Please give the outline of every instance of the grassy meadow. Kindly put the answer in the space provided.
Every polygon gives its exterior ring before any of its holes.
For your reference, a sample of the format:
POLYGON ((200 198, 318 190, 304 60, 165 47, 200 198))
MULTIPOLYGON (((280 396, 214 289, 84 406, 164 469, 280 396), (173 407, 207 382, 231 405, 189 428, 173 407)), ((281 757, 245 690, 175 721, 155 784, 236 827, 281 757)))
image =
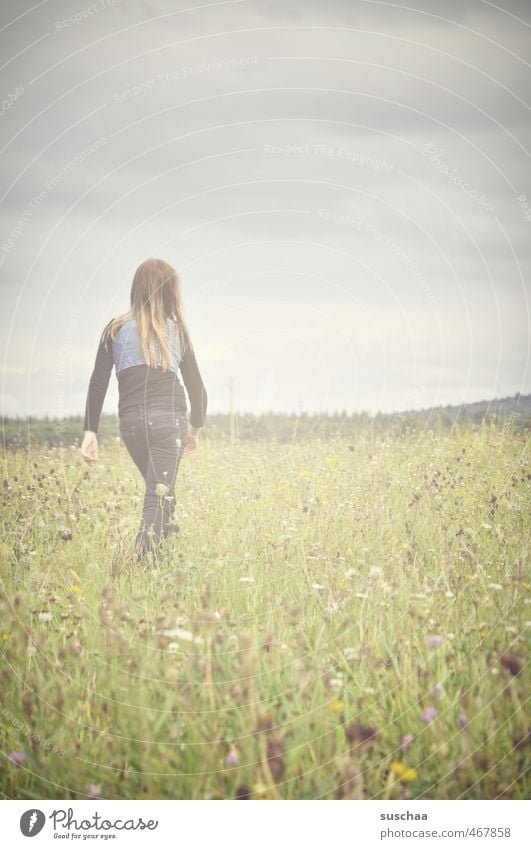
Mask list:
POLYGON ((112 439, 101 444, 99 465, 87 468, 74 445, 3 451, 0 630, 2 648, 0 789, 6 798, 335 799, 434 799, 527 798, 530 742, 526 659, 531 595, 528 582, 531 477, 524 433, 492 426, 459 426, 450 431, 424 429, 321 439, 310 434, 294 442, 209 440, 206 432, 198 452, 183 458, 176 487, 179 531, 152 569, 132 566, 132 544, 140 516, 144 485, 122 443, 112 439))

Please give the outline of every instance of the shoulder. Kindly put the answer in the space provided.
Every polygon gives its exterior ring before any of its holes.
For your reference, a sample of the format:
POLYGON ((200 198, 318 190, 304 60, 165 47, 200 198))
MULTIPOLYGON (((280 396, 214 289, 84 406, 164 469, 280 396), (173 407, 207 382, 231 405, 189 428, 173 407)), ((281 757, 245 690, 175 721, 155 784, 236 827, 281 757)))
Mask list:
MULTIPOLYGON (((117 318, 113 318, 109 320, 103 329, 100 339, 100 345, 106 350, 108 350, 112 344, 113 340, 111 333, 114 324, 117 318)), ((112 335, 116 336, 117 334, 115 333, 112 335)))
POLYGON ((136 320, 134 317, 125 319, 121 316, 110 321, 108 327, 110 328, 113 324, 117 323, 117 328, 113 334, 115 338, 125 331, 130 331, 132 327, 136 327, 136 320))
POLYGON ((102 331, 100 338, 100 344, 105 345, 108 340, 108 336, 114 319, 111 319, 111 320, 107 322, 102 331))

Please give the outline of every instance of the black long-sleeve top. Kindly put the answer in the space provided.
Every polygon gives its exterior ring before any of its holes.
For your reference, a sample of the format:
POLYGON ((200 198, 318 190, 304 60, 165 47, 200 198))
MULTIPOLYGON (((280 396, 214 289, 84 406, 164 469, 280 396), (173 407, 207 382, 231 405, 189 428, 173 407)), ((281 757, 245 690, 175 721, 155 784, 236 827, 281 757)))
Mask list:
MULTIPOLYGON (((183 386, 177 374, 170 370, 163 372, 161 368, 153 368, 144 363, 120 370, 117 375, 119 395, 119 416, 126 414, 128 410, 140 404, 167 406, 177 409, 187 410, 186 398, 183 386)), ((112 370, 114 364, 110 340, 106 345, 100 340, 93 371, 90 379, 85 410, 84 430, 97 432, 102 409, 112 370)), ((190 401, 190 425, 198 428, 204 425, 208 399, 194 352, 190 345, 186 345, 180 365, 180 370, 190 401)))

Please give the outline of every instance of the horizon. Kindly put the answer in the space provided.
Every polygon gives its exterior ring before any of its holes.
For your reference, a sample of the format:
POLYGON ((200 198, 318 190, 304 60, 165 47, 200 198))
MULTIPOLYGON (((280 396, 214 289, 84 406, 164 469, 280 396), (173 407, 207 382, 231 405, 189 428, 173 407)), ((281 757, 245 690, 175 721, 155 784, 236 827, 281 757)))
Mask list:
MULTIPOLYGON (((235 416, 274 416, 299 417, 303 416, 312 417, 324 416, 333 417, 348 417, 365 416, 374 417, 378 415, 390 416, 411 413, 423 413, 446 408, 458 409, 481 404, 490 406, 498 403, 531 398, 531 393, 517 393, 512 395, 488 399, 484 398, 460 404, 447 404, 434 407, 411 408, 400 410, 381 411, 383 410, 370 411, 361 409, 350 412, 340 409, 331 410, 301 411, 266 410, 258 413, 248 410, 235 408, 231 413, 235 416)), ((20 419, 25 420, 61 420, 55 416, 47 414, 37 415, 24 416, 16 415, 2 417, 4 421, 20 419)), ((218 416, 231 416, 230 410, 214 410, 207 413, 206 424, 208 424, 208 418, 218 416)), ((118 413, 117 408, 115 412, 102 412, 101 418, 108 417, 117 417, 118 413)), ((63 418, 83 418, 84 412, 70 414, 63 418)))

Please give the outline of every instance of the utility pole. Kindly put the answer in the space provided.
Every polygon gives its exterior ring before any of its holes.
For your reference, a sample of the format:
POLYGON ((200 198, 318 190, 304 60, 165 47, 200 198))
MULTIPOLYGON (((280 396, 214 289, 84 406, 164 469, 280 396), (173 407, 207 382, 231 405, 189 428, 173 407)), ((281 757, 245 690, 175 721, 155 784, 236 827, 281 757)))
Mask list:
POLYGON ((232 445, 235 440, 235 432, 234 409, 234 380, 232 374, 229 378, 229 403, 230 425, 230 441, 232 445))

